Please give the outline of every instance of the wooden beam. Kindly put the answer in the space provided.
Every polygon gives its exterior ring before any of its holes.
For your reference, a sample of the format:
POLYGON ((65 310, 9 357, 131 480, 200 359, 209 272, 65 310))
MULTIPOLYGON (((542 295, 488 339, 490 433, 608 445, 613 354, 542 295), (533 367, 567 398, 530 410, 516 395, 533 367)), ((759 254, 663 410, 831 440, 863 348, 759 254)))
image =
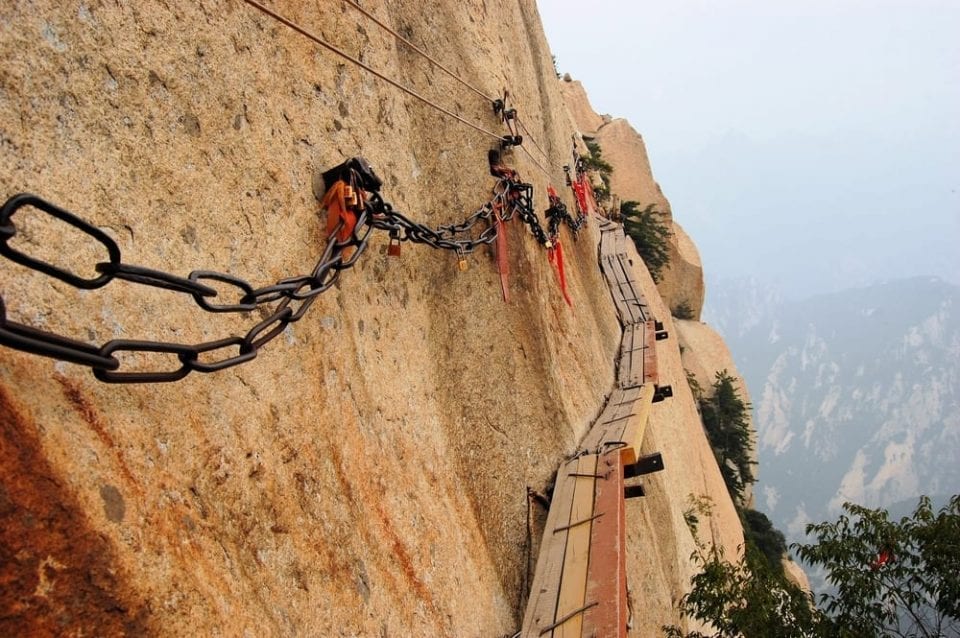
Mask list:
POLYGON ((593 519, 598 456, 591 454, 579 457, 575 478, 576 483, 570 518, 571 527, 566 531, 568 535, 557 607, 553 621, 565 620, 553 630, 553 638, 582 638, 582 614, 573 613, 582 609, 590 602, 585 600, 588 568, 591 550, 591 531, 596 519, 593 519))
POLYGON ((655 321, 650 320, 645 323, 644 339, 643 380, 644 383, 657 384, 659 380, 657 365, 656 342, 656 334, 655 321))
POLYGON ((638 459, 651 409, 655 389, 652 384, 646 384, 640 388, 639 395, 633 406, 635 416, 630 419, 622 434, 622 439, 628 445, 622 449, 625 464, 634 464, 638 459))
POLYGON ((625 511, 623 493, 623 461, 618 450, 601 456, 598 474, 606 474, 608 478, 598 482, 596 488, 595 513, 604 515, 596 519, 591 534, 591 552, 585 599, 589 602, 597 601, 597 605, 584 612, 582 634, 585 638, 596 637, 625 638, 628 617, 626 589, 625 540, 625 511))
POLYGON ((553 496, 548 514, 522 628, 522 637, 527 638, 540 638, 540 629, 553 623, 558 599, 568 532, 553 533, 553 530, 569 524, 576 480, 567 473, 578 467, 578 463, 570 461, 562 463, 558 471, 553 496))

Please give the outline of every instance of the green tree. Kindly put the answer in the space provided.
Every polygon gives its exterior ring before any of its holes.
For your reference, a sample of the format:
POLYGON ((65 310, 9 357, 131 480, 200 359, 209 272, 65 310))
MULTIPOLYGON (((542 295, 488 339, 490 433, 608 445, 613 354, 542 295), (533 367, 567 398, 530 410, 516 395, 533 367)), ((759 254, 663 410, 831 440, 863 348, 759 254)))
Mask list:
POLYGON ((709 511, 703 509, 706 500, 702 497, 694 502, 694 507, 684 512, 684 517, 691 529, 697 548, 691 557, 702 570, 691 580, 692 590, 681 598, 679 605, 681 615, 712 627, 711 634, 698 631, 686 633, 677 626, 664 627, 665 634, 671 638, 805 638, 822 635, 823 615, 814 607, 812 597, 771 568, 766 557, 748 539, 742 557, 734 563, 726 560, 721 548, 707 545, 700 540, 697 529, 699 519, 696 513, 709 515, 709 511))
POLYGON ((740 516, 743 528, 745 541, 748 545, 753 547, 764 556, 770 569, 777 574, 783 574, 782 558, 787 553, 787 546, 785 538, 782 532, 775 528, 767 516, 761 512, 751 509, 741 509, 740 516))
POLYGON ((689 300, 683 299, 677 303, 675 307, 671 309, 671 314, 676 318, 686 320, 693 320, 695 316, 692 306, 689 300))
POLYGON ((698 404, 704 398, 704 390, 697 379, 695 374, 685 368, 685 373, 688 385, 695 400, 698 404))
POLYGON ((632 239, 639 254, 655 282, 660 281, 663 270, 669 263, 669 239, 672 234, 664 214, 655 210, 655 204, 650 204, 641 211, 639 202, 634 201, 627 201, 622 203, 621 210, 625 233, 632 239))
POLYGON ((602 149, 597 141, 586 139, 585 143, 591 155, 581 157, 585 167, 589 169, 601 173, 601 178, 605 173, 608 177, 613 171, 613 167, 602 157, 602 149))
POLYGON ((725 370, 716 373, 712 396, 701 401, 701 413, 704 426, 728 490, 736 502, 742 502, 746 486, 756 481, 752 468, 756 464, 751 457, 753 447, 748 417, 751 406, 741 399, 733 377, 725 370))
POLYGON ((954 495, 944 507, 935 513, 929 499, 922 496, 913 515, 893 522, 886 511, 847 503, 838 521, 809 525, 807 531, 816 541, 810 544, 796 544, 791 547, 808 563, 824 570, 835 593, 822 594, 818 609, 810 596, 770 569, 761 551, 748 539, 744 556, 733 564, 725 559, 721 550, 705 547, 696 535, 697 516, 684 512, 698 548, 692 557, 702 569, 691 581, 692 590, 680 600, 680 615, 711 625, 714 633, 684 632, 676 626, 663 627, 670 638, 760 638, 801 638, 960 637, 960 496, 954 495))
POLYGON ((960 636, 960 495, 954 495, 942 509, 935 513, 929 498, 922 496, 912 516, 891 522, 887 511, 845 503, 838 521, 809 525, 806 532, 817 540, 814 544, 793 544, 796 554, 811 566, 824 568, 828 582, 836 592, 821 595, 821 605, 831 619, 833 635, 840 637, 918 636, 923 637, 960 636))
POLYGON ((586 168, 597 172, 601 179, 602 185, 594 190, 595 196, 598 202, 609 200, 611 192, 611 187, 610 176, 614 170, 611 164, 602 158, 602 150, 598 142, 593 140, 585 139, 585 143, 591 155, 582 157, 583 164, 586 168))

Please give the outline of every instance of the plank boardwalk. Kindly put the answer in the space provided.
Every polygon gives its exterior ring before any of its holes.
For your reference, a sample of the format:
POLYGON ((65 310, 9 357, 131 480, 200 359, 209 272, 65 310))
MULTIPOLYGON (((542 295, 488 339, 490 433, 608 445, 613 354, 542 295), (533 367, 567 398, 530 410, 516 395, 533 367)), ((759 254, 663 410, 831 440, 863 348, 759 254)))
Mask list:
POLYGON ((624 466, 637 462, 658 379, 656 367, 656 328, 636 280, 632 278, 630 261, 626 249, 626 239, 621 226, 608 223, 601 228, 600 263, 623 329, 615 386, 600 415, 582 441, 576 453, 559 467, 521 632, 523 638, 581 638, 626 636, 627 618, 625 559, 624 466))

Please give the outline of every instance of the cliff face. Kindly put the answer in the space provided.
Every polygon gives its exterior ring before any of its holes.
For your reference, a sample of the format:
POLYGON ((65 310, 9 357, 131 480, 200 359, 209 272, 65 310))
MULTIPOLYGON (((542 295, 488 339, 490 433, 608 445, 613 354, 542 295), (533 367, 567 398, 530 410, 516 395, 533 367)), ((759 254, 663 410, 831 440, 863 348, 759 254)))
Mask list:
POLYGON ((571 115, 583 134, 596 140, 602 150, 603 158, 615 168, 611 175, 611 191, 622 201, 637 201, 642 209, 651 204, 665 216, 672 233, 669 243, 669 263, 662 273, 656 288, 671 311, 676 312, 682 307, 689 311, 689 318, 698 319, 703 307, 705 291, 701 260, 696 246, 679 224, 674 220, 670 204, 655 180, 643 138, 626 119, 599 115, 594 111, 580 82, 566 79, 560 84, 571 115))
MULTIPOLYGON (((508 228, 511 302, 504 305, 489 252, 478 250, 461 273, 452 254, 406 243, 398 260, 382 254, 388 238, 379 232, 356 264, 298 320, 247 364, 169 384, 104 385, 79 366, 0 348, 1 633, 207 635, 506 635, 518 627, 527 579, 528 486, 543 491, 563 455, 577 444, 611 388, 620 328, 597 266, 595 223, 575 241, 563 232, 572 309, 563 304, 552 267, 530 235, 515 223, 508 228)), ((429 226, 459 222, 491 197, 486 154, 492 140, 423 105, 238 1, 213 11, 200 4, 178 1, 147 5, 33 3, 0 9, 0 166, 7 194, 31 191, 89 221, 117 243, 126 262, 185 276, 194 269, 223 271, 261 286, 310 271, 324 244, 324 220, 310 187, 316 172, 359 154, 369 159, 384 180, 383 198, 429 226)), ((573 130, 532 0, 519 3, 442 2, 432 11, 393 5, 372 10, 380 19, 490 96, 507 87, 526 127, 549 159, 549 179, 519 150, 507 158, 534 186, 536 209, 545 209, 547 183, 561 185, 573 130)), ((689 494, 709 494, 718 504, 713 536, 733 551, 743 537, 696 419, 674 340, 662 346, 661 376, 679 395, 653 414, 649 449, 663 451, 668 470, 647 481, 649 497, 628 506, 630 566, 636 636, 676 619, 672 606, 687 584, 692 541, 681 516, 689 494)), ((269 313, 207 314, 184 294, 123 282, 86 292, 4 260, 2 294, 7 319, 93 344, 125 338, 192 344, 244 333, 269 313)), ((349 54, 485 128, 500 131, 488 103, 446 76, 346 4, 321 12, 290 3, 276 9, 349 54)), ((104 250, 88 237, 37 212, 16 217, 18 249, 92 278, 104 250)), ((123 354, 123 366, 176 367, 176 356, 123 354)), ((638 258, 635 265, 658 317, 670 318, 638 258)), ((217 284, 219 294, 231 300, 238 292, 217 284)))

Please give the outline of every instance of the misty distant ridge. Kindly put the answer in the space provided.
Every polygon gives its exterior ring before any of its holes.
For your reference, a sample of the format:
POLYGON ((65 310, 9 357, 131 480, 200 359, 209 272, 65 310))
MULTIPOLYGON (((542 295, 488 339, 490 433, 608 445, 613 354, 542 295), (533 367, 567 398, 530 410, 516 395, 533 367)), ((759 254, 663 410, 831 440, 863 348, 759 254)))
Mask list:
POLYGON ((915 277, 811 297, 803 301, 784 301, 777 292, 754 281, 726 282, 708 291, 707 319, 725 336, 752 393, 759 444, 760 474, 758 504, 792 539, 799 539, 806 523, 832 518, 845 500, 874 507, 915 502, 917 494, 946 495, 960 492, 960 337, 960 287, 936 277, 915 277))

